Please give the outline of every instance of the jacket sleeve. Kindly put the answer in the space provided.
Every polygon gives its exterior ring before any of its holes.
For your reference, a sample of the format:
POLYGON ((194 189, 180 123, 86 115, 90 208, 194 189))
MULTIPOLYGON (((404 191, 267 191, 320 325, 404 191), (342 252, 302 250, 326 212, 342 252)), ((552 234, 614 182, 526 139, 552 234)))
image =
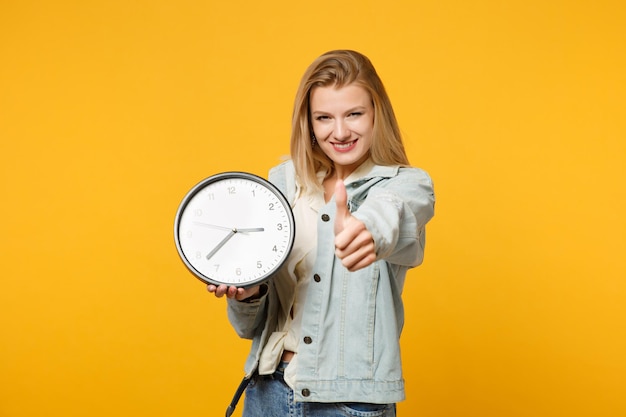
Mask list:
POLYGON ((353 215, 364 223, 373 237, 376 248, 377 259, 383 259, 393 264, 413 267, 421 264, 424 256, 425 234, 425 225, 433 217, 435 200, 432 181, 426 172, 417 168, 402 168, 397 176, 386 179, 373 186, 368 192, 368 196, 353 215))
POLYGON ((228 318, 232 326, 235 330, 239 337, 247 339, 252 339, 256 333, 259 327, 265 320, 267 312, 267 301, 268 295, 266 294, 258 299, 250 303, 238 301, 233 299, 227 299, 227 312, 228 318))

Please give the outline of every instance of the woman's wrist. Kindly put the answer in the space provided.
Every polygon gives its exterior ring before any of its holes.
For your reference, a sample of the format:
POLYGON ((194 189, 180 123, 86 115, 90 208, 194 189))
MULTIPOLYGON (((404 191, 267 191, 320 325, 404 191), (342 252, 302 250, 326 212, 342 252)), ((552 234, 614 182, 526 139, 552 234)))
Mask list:
POLYGON ((257 287, 258 289, 255 293, 246 298, 242 300, 239 301, 245 303, 250 303, 258 300, 264 296, 267 292, 268 288, 268 286, 265 282, 257 287))

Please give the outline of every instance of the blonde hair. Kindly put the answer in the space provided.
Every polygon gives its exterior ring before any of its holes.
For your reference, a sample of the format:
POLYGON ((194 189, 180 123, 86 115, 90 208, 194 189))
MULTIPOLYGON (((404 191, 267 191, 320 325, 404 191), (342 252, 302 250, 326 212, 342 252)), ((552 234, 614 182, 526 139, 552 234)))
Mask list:
POLYGON ((319 147, 314 145, 310 111, 310 95, 313 88, 333 86, 339 88, 353 83, 365 89, 370 95, 374 110, 373 142, 370 151, 370 156, 374 163, 388 166, 393 165, 408 166, 409 162, 404 147, 399 127, 390 101, 382 82, 370 60, 365 56, 355 51, 347 50, 335 50, 323 54, 308 67, 303 76, 296 94, 292 122, 291 145, 291 156, 302 191, 321 188, 317 175, 318 170, 326 170, 330 176, 334 170, 333 161, 322 152, 319 147))

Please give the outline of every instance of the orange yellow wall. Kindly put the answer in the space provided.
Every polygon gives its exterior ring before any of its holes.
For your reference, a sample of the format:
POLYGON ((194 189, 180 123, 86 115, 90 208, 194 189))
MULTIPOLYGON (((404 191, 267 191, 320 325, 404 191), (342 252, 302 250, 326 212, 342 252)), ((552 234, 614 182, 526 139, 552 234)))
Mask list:
POLYGON ((244 170, 263 175, 287 153, 292 100, 300 77, 308 63, 327 49, 359 49, 373 60, 387 86, 404 133, 412 163, 431 172, 437 191, 437 215, 428 228, 426 264, 410 272, 405 290, 407 320, 402 340, 408 399, 399 405, 399 415, 429 417, 626 416, 626 116, 626 11, 623 1, 542 0, 299 2, 289 1, 2 1, 0 3, 0 417, 53 416, 221 416, 240 378, 249 342, 239 340, 226 322, 223 300, 214 300, 179 261, 173 242, 173 218, 179 202, 190 187, 207 176, 224 170, 244 170))

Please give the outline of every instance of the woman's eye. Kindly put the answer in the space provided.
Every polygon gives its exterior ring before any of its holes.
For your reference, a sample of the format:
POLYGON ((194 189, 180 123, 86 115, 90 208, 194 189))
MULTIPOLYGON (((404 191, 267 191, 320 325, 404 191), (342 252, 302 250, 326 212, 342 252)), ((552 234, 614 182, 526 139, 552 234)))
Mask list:
POLYGON ((321 116, 316 117, 316 120, 328 120, 329 118, 330 117, 323 115, 319 115, 321 116))
POLYGON ((352 117, 357 117, 362 115, 362 113, 360 112, 352 112, 354 113, 350 113, 349 116, 352 117))

